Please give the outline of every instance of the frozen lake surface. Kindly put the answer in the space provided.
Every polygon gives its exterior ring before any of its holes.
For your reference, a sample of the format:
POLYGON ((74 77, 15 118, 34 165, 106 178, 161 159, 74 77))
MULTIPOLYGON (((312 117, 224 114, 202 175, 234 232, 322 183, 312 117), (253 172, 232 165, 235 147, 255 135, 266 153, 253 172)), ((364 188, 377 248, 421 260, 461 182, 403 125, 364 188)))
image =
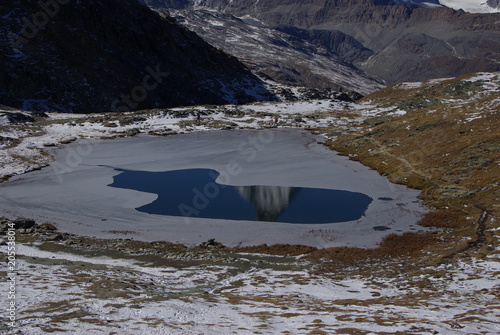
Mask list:
POLYGON ((261 131, 214 131, 164 137, 148 137, 78 142, 56 151, 56 161, 49 167, 13 179, 0 185, 0 214, 10 217, 21 216, 31 217, 39 221, 55 223, 62 231, 92 236, 111 238, 131 238, 150 241, 163 240, 194 245, 213 238, 229 246, 283 243, 312 245, 317 247, 346 246, 374 247, 386 234, 420 230, 415 224, 424 212, 417 198, 419 192, 390 182, 375 171, 339 155, 316 142, 316 137, 306 132, 293 129, 273 129, 261 131), (173 207, 169 209, 163 200, 173 196, 177 197, 173 207), (183 211, 175 213, 170 210, 179 209, 180 204, 183 211))

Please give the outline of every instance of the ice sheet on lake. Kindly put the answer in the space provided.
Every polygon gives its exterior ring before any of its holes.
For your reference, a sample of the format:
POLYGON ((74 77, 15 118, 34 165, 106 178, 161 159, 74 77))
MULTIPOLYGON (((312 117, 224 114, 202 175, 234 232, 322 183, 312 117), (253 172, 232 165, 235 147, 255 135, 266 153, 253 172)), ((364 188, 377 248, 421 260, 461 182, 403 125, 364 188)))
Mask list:
POLYGON ((214 238, 228 246, 283 243, 311 245, 321 247, 352 245, 373 248, 386 234, 421 229, 413 226, 425 211, 417 202, 418 192, 389 182, 375 171, 341 156, 316 143, 313 136, 299 130, 275 129, 263 131, 216 131, 164 137, 147 137, 71 144, 58 152, 57 161, 47 168, 14 179, 0 185, 0 215, 33 217, 40 222, 54 222, 62 231, 101 237, 121 237, 152 241, 164 240, 192 245, 214 238), (363 193, 374 199, 363 218, 357 221, 329 224, 296 224, 173 217, 143 213, 134 209, 156 200, 156 195, 129 190, 108 187, 119 169, 126 169, 157 172, 191 168, 208 168, 221 172, 218 182, 235 186, 248 185, 264 185, 337 189, 363 193), (377 225, 391 228, 384 231, 374 230, 377 225), (391 198, 390 202, 378 198, 391 198))

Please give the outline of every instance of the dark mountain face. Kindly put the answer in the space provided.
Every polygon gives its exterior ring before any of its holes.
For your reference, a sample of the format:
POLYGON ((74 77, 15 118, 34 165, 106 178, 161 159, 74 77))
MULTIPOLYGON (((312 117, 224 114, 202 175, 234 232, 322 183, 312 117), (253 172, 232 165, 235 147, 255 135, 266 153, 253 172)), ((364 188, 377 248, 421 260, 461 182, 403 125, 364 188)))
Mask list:
POLYGON ((500 8, 500 0, 487 0, 487 3, 490 7, 495 8, 500 8))
POLYGON ((157 8, 162 9, 162 8, 177 9, 182 9, 189 8, 193 6, 194 6, 194 1, 188 0, 143 0, 142 2, 149 6, 153 8, 157 8))
POLYGON ((407 7, 414 8, 425 8, 441 6, 438 0, 374 0, 374 5, 403 5, 407 7))
POLYGON ((295 27, 287 26, 285 27, 276 27, 276 29, 301 39, 323 47, 327 50, 337 55, 342 59, 350 63, 368 60, 374 53, 373 51, 365 47, 358 41, 351 36, 336 30, 303 29, 295 27))
POLYGON ((209 45, 195 34, 180 26, 171 17, 159 15, 135 0, 95 0, 77 1, 63 0, 53 1, 51 6, 42 7, 35 1, 18 0, 0 3, 0 34, 0 104, 31 110, 55 110, 71 112, 124 111, 150 108, 197 104, 243 103, 263 99, 273 99, 260 80, 235 58, 209 45))
POLYGON ((268 27, 275 28, 312 43, 320 45, 335 52, 345 61, 351 63, 368 74, 389 84, 404 81, 417 81, 440 77, 463 75, 471 72, 500 70, 500 14, 471 14, 444 7, 424 8, 438 6, 437 1, 369 0, 261 0, 257 2, 248 0, 207 0, 203 1, 185 0, 142 0, 151 5, 190 9, 209 8, 239 17, 252 17, 268 27))

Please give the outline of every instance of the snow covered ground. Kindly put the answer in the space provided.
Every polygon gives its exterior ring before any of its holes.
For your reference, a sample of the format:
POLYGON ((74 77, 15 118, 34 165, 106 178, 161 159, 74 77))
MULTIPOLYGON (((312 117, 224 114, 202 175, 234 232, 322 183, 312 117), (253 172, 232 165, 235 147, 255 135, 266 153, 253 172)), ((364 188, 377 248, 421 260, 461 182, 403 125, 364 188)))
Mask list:
MULTIPOLYGON (((261 129, 275 125, 273 119, 277 118, 279 127, 314 129, 321 133, 321 128, 336 129, 340 133, 358 129, 363 120, 386 112, 393 108, 377 108, 369 104, 362 104, 325 100, 313 100, 311 101, 264 103, 240 106, 199 106, 173 109, 165 111, 153 111, 141 113, 125 113, 114 119, 104 115, 92 114, 91 115, 50 113, 48 119, 36 123, 10 124, 0 125, 0 178, 6 178, 24 173, 47 165, 54 160, 52 152, 63 143, 67 143, 80 139, 88 140, 132 136, 139 134, 167 135, 200 132, 217 129, 261 129), (201 115, 200 121, 197 120, 197 114, 201 115)), ((334 137, 339 134, 332 134, 326 129, 322 134, 325 139, 334 137)))
MULTIPOLYGON (((500 265, 496 259, 451 262, 435 267, 425 267, 411 274, 385 275, 382 267, 367 276, 353 274, 346 269, 345 274, 323 275, 311 273, 309 264, 299 259, 289 264, 287 269, 275 264, 259 265, 255 263, 218 265, 207 264, 189 265, 180 268, 172 265, 157 266, 131 259, 87 256, 39 250, 36 246, 18 245, 17 280, 17 311, 18 321, 12 331, 0 330, 4 334, 14 334, 18 330, 27 335, 54 332, 72 334, 235 334, 499 334, 498 316, 500 312, 498 276, 500 265)), ((7 282, 0 282, 0 291, 8 291, 7 282)), ((6 252, 6 246, 1 246, 0 251, 6 252)), ((5 271, 5 262, 0 271, 5 271)))
POLYGON ((272 125, 274 118, 278 117, 280 126, 311 128, 330 126, 338 126, 340 130, 344 131, 357 126, 365 118, 379 114, 384 111, 368 104, 333 102, 329 100, 315 100, 306 102, 258 103, 253 105, 235 106, 202 106, 172 109, 165 111, 152 111, 141 114, 135 113, 124 113, 115 121, 103 115, 62 114, 54 113, 49 114, 49 119, 41 123, 13 125, 0 125, 0 137, 17 140, 22 143, 4 148, 0 152, 0 178, 7 176, 20 174, 45 165, 52 161, 52 157, 41 151, 47 151, 47 147, 79 139, 109 138, 139 133, 171 134, 196 132, 224 128, 228 126, 235 128, 258 129, 272 125), (137 121, 129 121, 124 124, 119 119, 127 118, 132 119, 137 118, 137 121), (201 121, 197 122, 197 113, 201 113, 201 121))

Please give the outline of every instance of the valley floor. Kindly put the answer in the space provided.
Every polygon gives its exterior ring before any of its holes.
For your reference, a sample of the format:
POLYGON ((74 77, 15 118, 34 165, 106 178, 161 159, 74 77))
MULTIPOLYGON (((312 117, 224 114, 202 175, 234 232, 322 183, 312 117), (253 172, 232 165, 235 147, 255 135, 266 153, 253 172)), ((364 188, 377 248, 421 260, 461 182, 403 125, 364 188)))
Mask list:
MULTIPOLYGON (((16 230, 16 263, 2 262, 0 289, 4 306, 14 300, 3 298, 15 293, 15 325, 11 327, 7 318, 2 321, 1 334, 39 334, 50 333, 88 334, 500 334, 500 288, 499 284, 500 264, 495 243, 447 257, 429 252, 418 258, 408 256, 340 262, 330 259, 313 260, 304 256, 276 256, 242 253, 220 247, 212 241, 190 249, 160 242, 140 243, 125 239, 105 241, 57 232, 52 226, 16 230)), ((276 116, 280 126, 301 127, 329 139, 362 128, 364 120, 407 114, 403 110, 376 107, 367 103, 353 104, 324 101, 263 104, 247 106, 204 107, 148 111, 118 115, 54 115, 33 124, 1 126, 0 174, 4 178, 29 171, 50 163, 52 156, 46 152, 52 147, 82 138, 110 138, 140 134, 165 135, 214 129, 256 129, 274 126, 276 116)), ((488 234, 496 234, 495 216, 488 218, 488 234)), ((10 252, 5 235, 0 250, 5 260, 10 252)), ((437 239, 446 239, 446 235, 437 235, 437 239)))

